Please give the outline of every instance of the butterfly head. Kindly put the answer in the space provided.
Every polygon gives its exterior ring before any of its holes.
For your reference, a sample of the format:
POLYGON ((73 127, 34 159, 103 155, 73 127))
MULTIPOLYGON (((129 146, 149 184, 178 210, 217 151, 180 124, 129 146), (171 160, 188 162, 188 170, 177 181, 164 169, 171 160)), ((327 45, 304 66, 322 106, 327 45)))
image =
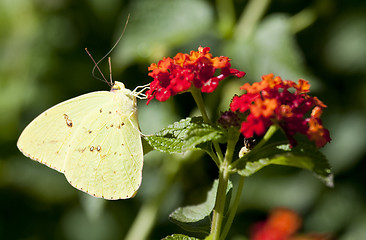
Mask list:
POLYGON ((125 94, 130 96, 133 98, 146 99, 146 95, 143 92, 147 89, 149 89, 149 84, 144 85, 142 86, 138 86, 132 91, 131 91, 128 89, 126 89, 123 83, 116 81, 113 86, 112 85, 111 92, 125 91, 124 92, 125 94))
POLYGON ((115 82, 111 89, 112 92, 118 91, 124 89, 125 89, 125 85, 121 82, 115 81, 115 82))

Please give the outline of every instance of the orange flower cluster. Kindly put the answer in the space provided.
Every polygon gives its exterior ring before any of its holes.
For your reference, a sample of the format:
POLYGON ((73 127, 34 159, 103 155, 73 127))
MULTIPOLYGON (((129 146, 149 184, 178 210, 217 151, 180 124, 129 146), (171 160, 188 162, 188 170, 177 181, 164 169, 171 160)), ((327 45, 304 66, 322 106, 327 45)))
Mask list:
POLYGON ((301 224, 301 219, 296 212, 285 208, 278 208, 271 212, 269 217, 266 221, 257 223, 253 227, 251 236, 251 240, 287 240, 300 228, 301 224))
POLYGON ((260 222, 253 225, 250 239, 253 240, 330 240, 332 239, 330 235, 326 234, 311 233, 305 234, 297 234, 297 232, 301 226, 302 221, 299 215, 295 211, 285 208, 275 208, 270 214, 270 215, 266 221, 260 222))
POLYGON ((250 138, 255 135, 260 136, 264 135, 268 128, 273 124, 278 124, 284 131, 292 146, 297 145, 294 136, 297 133, 305 135, 319 147, 321 147, 331 140, 327 129, 323 127, 320 117, 325 106, 318 98, 312 97, 307 94, 310 90, 310 85, 307 81, 300 79, 297 83, 287 80, 283 80, 279 77, 272 74, 262 76, 262 82, 257 82, 252 84, 246 83, 240 89, 247 91, 243 95, 234 97, 230 105, 231 111, 247 114, 246 120, 241 123, 241 131, 246 138, 250 138), (306 116, 311 111, 310 117, 306 116))

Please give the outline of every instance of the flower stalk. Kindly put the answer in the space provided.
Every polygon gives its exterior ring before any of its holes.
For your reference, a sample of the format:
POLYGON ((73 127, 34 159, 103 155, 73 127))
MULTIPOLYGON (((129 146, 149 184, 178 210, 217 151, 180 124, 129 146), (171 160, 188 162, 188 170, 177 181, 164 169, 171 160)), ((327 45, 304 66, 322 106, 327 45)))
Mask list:
POLYGON ((207 123, 211 123, 211 120, 209 118, 205 108, 204 102, 202 96, 202 95, 197 88, 191 88, 190 91, 198 108, 202 115, 203 120, 207 123))
POLYGON ((225 225, 223 230, 221 234, 221 239, 225 239, 230 229, 235 216, 240 202, 240 199, 241 197, 244 184, 245 177, 241 176, 239 180, 239 181, 235 198, 234 199, 233 204, 228 212, 229 214, 225 225))
POLYGON ((231 165, 236 144, 239 138, 239 134, 234 128, 230 128, 228 132, 228 138, 227 147, 224 160, 222 164, 219 169, 219 179, 218 188, 217 192, 215 205, 213 213, 213 218, 211 226, 211 234, 213 240, 217 240, 221 239, 221 230, 225 212, 224 214, 226 200, 226 196, 227 188, 230 176, 232 172, 231 169, 231 165))
MULTIPOLYGON (((229 128, 228 133, 228 141, 226 151, 224 159, 223 157, 221 149, 217 142, 213 142, 214 148, 219 159, 223 159, 223 160, 219 166, 219 180, 217 192, 215 205, 213 214, 213 218, 211 226, 211 234, 213 240, 219 240, 220 238, 223 221, 224 217, 224 213, 226 200, 226 193, 229 180, 231 173, 231 165, 236 144, 238 140, 239 136, 239 132, 234 128, 229 128)), ((211 123, 205 108, 204 105, 201 93, 196 89, 192 89, 191 93, 200 111, 205 122, 211 123)), ((226 225, 227 231, 229 229, 233 219, 233 215, 232 217, 230 225, 226 225)), ((226 231, 225 235, 228 233, 226 231)))
MULTIPOLYGON (((192 88, 190 91, 196 103, 196 104, 202 115, 203 120, 207 123, 212 123, 209 117, 205 108, 203 100, 202 95, 196 88, 192 88)), ((218 167, 219 167, 221 163, 222 163, 224 158, 220 147, 218 143, 215 140, 213 143, 214 148, 216 152, 216 155, 212 154, 210 155, 212 159, 213 159, 218 167)))

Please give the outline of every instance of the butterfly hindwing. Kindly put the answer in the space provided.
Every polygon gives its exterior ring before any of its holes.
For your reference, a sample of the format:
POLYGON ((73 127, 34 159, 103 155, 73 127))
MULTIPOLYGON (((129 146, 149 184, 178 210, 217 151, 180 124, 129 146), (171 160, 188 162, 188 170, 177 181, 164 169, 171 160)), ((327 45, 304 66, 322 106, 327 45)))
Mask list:
POLYGON ((141 183, 141 175, 143 160, 142 146, 141 142, 136 113, 132 111, 127 111, 122 108, 129 104, 127 100, 120 101, 118 98, 112 102, 92 111, 81 124, 81 126, 70 143, 70 149, 66 157, 65 168, 65 174, 67 178, 74 187, 98 197, 109 199, 131 198, 135 194, 141 183))

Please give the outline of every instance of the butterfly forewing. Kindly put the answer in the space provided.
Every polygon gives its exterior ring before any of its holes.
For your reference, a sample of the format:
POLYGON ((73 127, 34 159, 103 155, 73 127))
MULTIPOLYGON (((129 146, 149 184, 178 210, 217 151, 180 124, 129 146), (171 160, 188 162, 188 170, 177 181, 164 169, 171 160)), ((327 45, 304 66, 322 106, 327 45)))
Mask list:
POLYGON ((69 149, 68 143, 74 134, 79 125, 81 116, 96 107, 95 105, 108 100, 108 92, 92 92, 63 102, 45 111, 32 121, 24 130, 19 138, 17 145, 24 155, 29 157, 61 172, 64 172, 64 166, 66 154, 69 149))

